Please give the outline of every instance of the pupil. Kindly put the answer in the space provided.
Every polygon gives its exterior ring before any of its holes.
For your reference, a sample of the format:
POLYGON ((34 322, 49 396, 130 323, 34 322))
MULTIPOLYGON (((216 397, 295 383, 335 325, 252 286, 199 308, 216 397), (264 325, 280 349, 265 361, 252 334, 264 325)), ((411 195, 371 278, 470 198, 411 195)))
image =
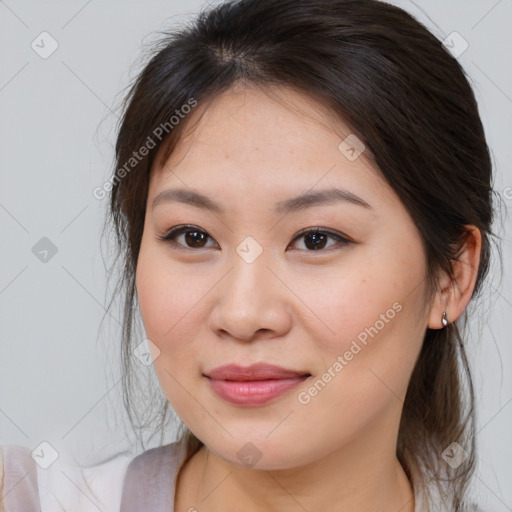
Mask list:
POLYGON ((326 235, 319 233, 315 233, 307 235, 306 236, 306 246, 309 248, 315 249, 315 250, 323 247, 325 242, 326 235), (307 241, 307 240, 312 240, 314 245, 310 246, 307 241))

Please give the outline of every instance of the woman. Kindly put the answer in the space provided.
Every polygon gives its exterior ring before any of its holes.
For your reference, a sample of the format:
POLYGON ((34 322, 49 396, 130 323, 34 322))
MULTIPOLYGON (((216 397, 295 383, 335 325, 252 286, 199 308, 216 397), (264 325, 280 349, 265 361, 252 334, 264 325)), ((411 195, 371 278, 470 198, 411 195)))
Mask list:
MULTIPOLYGON (((116 171, 106 191, 111 189, 110 213, 122 258, 125 290, 124 359, 127 365, 143 356, 134 336, 134 306, 139 306, 152 362, 165 397, 164 419, 169 403, 185 425, 178 442, 148 450, 133 459, 123 456, 96 468, 87 481, 104 510, 141 511, 308 510, 408 512, 474 510, 466 493, 475 465, 475 429, 473 388, 461 334, 467 305, 480 289, 489 269, 493 214, 492 167, 475 97, 461 67, 437 39, 405 11, 377 0, 244 0, 222 4, 201 14, 194 24, 170 34, 130 89, 116 145, 116 171), (113 488, 96 477, 100 473, 111 476, 113 488)), ((4 510, 24 494, 33 506, 41 497, 36 475, 29 474, 24 492, 10 489, 4 510)), ((23 453, 12 448, 3 458, 16 472, 23 453)), ((125 373, 126 401, 130 405, 129 369, 125 373)), ((51 510, 49 492, 42 510, 51 510)), ((79 511, 93 507, 83 499, 79 511)))

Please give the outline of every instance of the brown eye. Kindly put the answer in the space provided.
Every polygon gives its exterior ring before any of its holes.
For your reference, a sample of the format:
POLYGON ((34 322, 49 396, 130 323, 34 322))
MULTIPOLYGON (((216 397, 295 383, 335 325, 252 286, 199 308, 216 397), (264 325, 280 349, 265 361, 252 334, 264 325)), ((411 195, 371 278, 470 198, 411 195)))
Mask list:
POLYGON ((301 232, 294 240, 303 239, 305 248, 300 250, 306 250, 309 252, 320 250, 332 247, 337 243, 343 245, 351 244, 351 241, 337 233, 319 229, 312 229, 301 232), (336 242, 327 246, 329 238, 336 242))
POLYGON ((184 248, 204 248, 209 247, 205 244, 210 237, 205 231, 199 229, 194 226, 182 226, 182 227, 171 229, 166 235, 157 237, 162 241, 169 242, 173 244, 178 245, 184 248), (182 237, 182 242, 178 240, 182 237))
POLYGON ((207 236, 204 232, 194 231, 187 231, 184 233, 185 237, 185 241, 188 246, 195 247, 203 247, 205 243, 207 236))

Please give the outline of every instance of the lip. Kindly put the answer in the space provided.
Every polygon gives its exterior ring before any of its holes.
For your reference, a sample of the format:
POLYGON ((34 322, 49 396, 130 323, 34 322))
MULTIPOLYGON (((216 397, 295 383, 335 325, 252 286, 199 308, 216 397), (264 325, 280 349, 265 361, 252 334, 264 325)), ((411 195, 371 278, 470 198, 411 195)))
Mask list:
POLYGON ((203 375, 207 378, 213 391, 221 398, 236 405, 255 406, 264 404, 279 397, 311 376, 310 373, 287 369, 277 366, 264 363, 259 363, 249 366, 227 365, 216 368, 203 375))

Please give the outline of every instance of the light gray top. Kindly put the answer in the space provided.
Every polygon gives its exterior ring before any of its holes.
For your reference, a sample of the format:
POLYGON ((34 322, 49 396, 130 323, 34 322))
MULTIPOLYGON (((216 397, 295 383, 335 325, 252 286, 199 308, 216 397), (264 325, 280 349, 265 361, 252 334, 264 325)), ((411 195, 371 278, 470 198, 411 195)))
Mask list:
MULTIPOLYGON (((118 455, 106 462, 92 467, 81 467, 64 462, 60 464, 55 463, 46 469, 37 464, 28 447, 16 445, 1 445, 0 484, 0 512, 97 512, 98 508, 105 512, 174 512, 174 501, 176 481, 181 466, 185 460, 186 446, 184 442, 176 442, 166 446, 150 449, 136 456, 126 453, 118 455)), ((419 485, 414 485, 415 497, 415 512, 453 512, 446 509, 441 498, 432 487, 435 503, 434 508, 428 508, 424 496, 424 492, 419 485)), ((482 512, 476 506, 470 512, 482 512)))

